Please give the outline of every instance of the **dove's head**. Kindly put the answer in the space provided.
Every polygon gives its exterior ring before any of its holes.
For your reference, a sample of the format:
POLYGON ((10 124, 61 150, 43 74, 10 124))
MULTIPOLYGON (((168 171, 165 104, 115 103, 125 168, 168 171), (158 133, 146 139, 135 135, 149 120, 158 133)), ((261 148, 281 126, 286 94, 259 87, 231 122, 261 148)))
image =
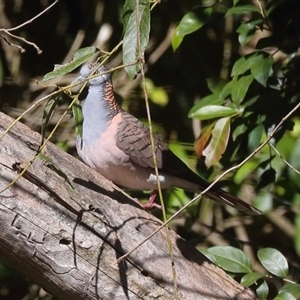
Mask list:
POLYGON ((88 63, 90 64, 86 64, 81 68, 80 72, 80 76, 72 83, 80 82, 79 81, 85 82, 83 81, 89 77, 93 77, 89 80, 89 85, 92 86, 100 85, 112 79, 111 78, 110 73, 107 72, 107 68, 103 65, 99 67, 100 66, 96 63, 88 63), (97 75, 100 74, 102 75, 97 75))

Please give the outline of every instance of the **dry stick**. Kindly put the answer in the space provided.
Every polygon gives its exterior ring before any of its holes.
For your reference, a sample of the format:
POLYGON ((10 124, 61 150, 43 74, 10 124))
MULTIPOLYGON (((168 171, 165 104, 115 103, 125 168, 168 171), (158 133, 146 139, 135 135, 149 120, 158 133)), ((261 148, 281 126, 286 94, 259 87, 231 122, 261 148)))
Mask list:
MULTIPOLYGON (((38 54, 42 54, 42 50, 34 43, 29 41, 22 37, 15 35, 11 33, 10 32, 21 28, 26 25, 32 22, 43 14, 54 6, 59 0, 55 0, 55 2, 53 3, 45 9, 42 12, 35 16, 31 19, 15 27, 7 29, 2 28, 1 27, 0 32, 3 32, 9 36, 15 39, 20 40, 32 46, 37 50, 38 54)), ((10 42, 2 36, 1 36, 8 44, 19 49, 20 49, 21 52, 25 52, 25 49, 22 47, 18 45, 16 45, 10 42)))
MULTIPOLYGON (((159 173, 157 164, 157 160, 155 150, 152 126, 151 115, 149 106, 149 102, 147 89, 146 84, 144 68, 144 55, 141 50, 140 32, 139 9, 136 9, 136 20, 137 40, 138 58, 138 62, 141 67, 142 85, 145 98, 146 109, 149 126, 150 139, 154 165, 155 172, 157 183, 157 187, 159 195, 162 211, 163 219, 166 224, 167 219, 166 212, 163 199, 159 177, 159 173)), ((175 267, 174 258, 173 247, 169 230, 166 225, 165 227, 166 231, 167 243, 170 257, 171 261, 173 285, 174 285, 174 295, 175 299, 178 299, 178 289, 176 271, 175 267)), ((139 0, 136 0, 136 8, 139 8, 139 0)))
POLYGON ((55 0, 55 2, 54 2, 45 9, 40 13, 31 19, 15 27, 8 29, 4 29, 5 32, 12 31, 16 30, 32 22, 43 14, 54 6, 59 0, 55 0))
POLYGON ((203 191, 180 209, 176 213, 160 226, 151 234, 144 240, 141 242, 131 250, 124 255, 118 258, 117 263, 119 263, 125 258, 146 242, 149 239, 153 236, 159 231, 163 228, 171 221, 176 217, 184 210, 193 203, 200 198, 204 194, 208 192, 217 182, 229 173, 234 170, 238 169, 243 165, 257 153, 270 141, 283 123, 300 107, 300 101, 288 114, 284 116, 274 129, 270 134, 268 138, 258 147, 247 157, 242 162, 235 166, 231 168, 230 168, 223 173, 212 183, 203 191))

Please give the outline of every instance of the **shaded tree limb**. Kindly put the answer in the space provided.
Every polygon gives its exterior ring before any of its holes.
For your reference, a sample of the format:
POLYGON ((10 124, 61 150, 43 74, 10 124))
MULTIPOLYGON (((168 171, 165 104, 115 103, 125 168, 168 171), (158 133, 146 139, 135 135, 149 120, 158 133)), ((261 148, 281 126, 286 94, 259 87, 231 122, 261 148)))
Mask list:
MULTIPOLYGON (((35 281, 46 290, 60 299, 173 299, 172 269, 164 230, 159 232, 122 262, 116 265, 116 259, 146 237, 160 225, 160 221, 142 208, 119 189, 96 172, 50 143, 42 154, 51 158, 54 163, 68 178, 71 184, 55 171, 52 165, 38 158, 34 162, 25 174, 15 184, 0 195, 0 259, 6 262, 35 281)), ((179 299, 257 299, 251 291, 242 287, 223 271, 215 266, 175 233, 171 232, 177 278, 179 299)), ((40 135, 18 122, 0 141, 0 186, 1 190, 17 176, 18 170, 34 156, 39 146, 40 135)), ((10 118, 0 113, 0 134, 14 121, 10 118)))

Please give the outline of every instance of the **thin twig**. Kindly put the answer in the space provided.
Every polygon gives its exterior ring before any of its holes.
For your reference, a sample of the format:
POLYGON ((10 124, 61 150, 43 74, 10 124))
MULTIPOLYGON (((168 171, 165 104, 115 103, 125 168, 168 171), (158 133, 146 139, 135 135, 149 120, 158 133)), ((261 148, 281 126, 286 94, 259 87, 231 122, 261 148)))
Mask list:
MULTIPOLYGON (((32 22, 54 6, 59 0, 55 0, 55 1, 40 13, 35 16, 29 20, 15 27, 7 29, 5 28, 0 28, 0 32, 2 32, 6 34, 12 38, 19 40, 27 44, 32 46, 36 49, 38 54, 42 54, 42 50, 34 43, 29 41, 22 37, 13 34, 10 32, 19 29, 32 22)), ((1 36, 5 41, 10 46, 18 48, 22 53, 26 51, 25 50, 23 47, 12 43, 7 39, 1 35, 1 36)))
POLYGON ((289 162, 285 160, 281 154, 272 144, 273 143, 269 143, 269 145, 275 152, 283 161, 285 164, 295 172, 300 175, 300 171, 299 171, 292 166, 289 162))
MULTIPOLYGON (((163 199, 159 177, 159 174, 157 162, 155 146, 154 142, 153 133, 151 114, 149 104, 148 94, 146 84, 144 66, 144 54, 141 49, 140 32, 139 0, 136 0, 136 23, 137 37, 138 61, 139 65, 140 63, 141 69, 142 85, 143 89, 146 107, 147 116, 149 125, 149 128, 151 147, 155 172, 157 183, 157 188, 159 195, 160 202, 164 221, 166 223, 167 217, 163 199)), ((165 227, 168 247, 171 263, 173 284, 174 286, 174 298, 178 300, 178 289, 176 272, 174 258, 173 247, 169 230, 166 224, 165 227)))
POLYGON ((40 13, 29 20, 28 20, 25 22, 15 27, 7 29, 0 29, 0 31, 4 31, 6 32, 13 31, 19 29, 24 26, 32 22, 43 14, 50 9, 57 3, 58 3, 59 0, 55 0, 55 1, 40 13))

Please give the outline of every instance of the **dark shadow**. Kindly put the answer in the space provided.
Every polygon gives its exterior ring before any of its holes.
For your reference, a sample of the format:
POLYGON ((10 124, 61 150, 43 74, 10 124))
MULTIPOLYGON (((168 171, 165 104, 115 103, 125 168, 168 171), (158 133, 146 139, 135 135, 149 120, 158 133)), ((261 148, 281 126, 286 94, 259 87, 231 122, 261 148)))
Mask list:
POLYGON ((137 208, 143 209, 143 207, 139 204, 132 200, 124 194, 121 192, 117 190, 112 191, 112 192, 107 190, 104 188, 98 185, 93 182, 78 178, 77 177, 73 179, 73 182, 94 191, 107 196, 114 200, 116 200, 121 204, 129 204, 137 208))

